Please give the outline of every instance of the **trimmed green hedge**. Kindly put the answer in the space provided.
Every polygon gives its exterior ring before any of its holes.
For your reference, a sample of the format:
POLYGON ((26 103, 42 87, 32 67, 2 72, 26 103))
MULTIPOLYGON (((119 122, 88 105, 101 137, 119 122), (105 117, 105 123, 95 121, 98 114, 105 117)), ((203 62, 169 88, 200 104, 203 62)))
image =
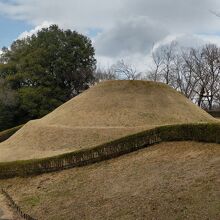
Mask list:
POLYGON ((21 128, 22 128, 23 125, 21 125, 10 129, 8 129, 4 131, 0 132, 0 142, 2 142, 6 140, 19 130, 21 128))
POLYGON ((208 111, 209 114, 216 118, 220 118, 220 110, 215 110, 211 111, 208 111))
POLYGON ((200 124, 184 124, 164 126, 149 130, 125 137, 119 139, 102 145, 91 148, 81 150, 52 157, 45 158, 41 159, 22 161, 17 161, 4 163, 0 163, 0 178, 8 178, 18 176, 24 176, 35 175, 43 173, 61 170, 78 166, 81 166, 101 161, 119 156, 163 141, 200 141, 205 142, 220 143, 220 123, 210 124, 202 123, 200 124))

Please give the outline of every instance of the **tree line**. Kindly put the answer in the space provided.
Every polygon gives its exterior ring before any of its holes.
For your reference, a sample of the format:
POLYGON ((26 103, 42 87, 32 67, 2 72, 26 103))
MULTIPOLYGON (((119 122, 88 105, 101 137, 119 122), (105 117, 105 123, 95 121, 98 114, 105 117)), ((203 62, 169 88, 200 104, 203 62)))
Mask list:
POLYGON ((163 46, 159 48, 152 52, 152 58, 154 65, 152 69, 149 73, 148 78, 154 81, 159 81, 164 82, 183 94, 190 99, 199 106, 205 109, 212 110, 220 106, 220 48, 213 44, 208 44, 201 47, 195 48, 179 48, 176 42, 172 42, 171 44, 163 46))
POLYGON ((117 63, 106 69, 96 69, 96 77, 100 80, 129 79, 128 80, 142 79, 165 83, 172 87, 183 94, 199 106, 208 110, 212 110, 220 107, 220 48, 213 44, 208 44, 201 47, 193 48, 180 48, 177 42, 174 41, 169 44, 164 45, 157 48, 153 49, 151 54, 152 64, 151 68, 146 73, 138 72, 134 66, 122 60, 118 61, 117 63))

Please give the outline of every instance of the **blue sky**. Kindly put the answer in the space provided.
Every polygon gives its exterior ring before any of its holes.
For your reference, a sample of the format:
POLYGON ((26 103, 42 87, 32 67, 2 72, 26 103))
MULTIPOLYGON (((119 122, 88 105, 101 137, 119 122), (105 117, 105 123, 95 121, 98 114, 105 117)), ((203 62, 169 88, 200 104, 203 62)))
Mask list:
POLYGON ((10 46, 11 43, 15 40, 16 40, 19 35, 25 31, 31 30, 33 27, 33 26, 23 21, 21 21, 10 19, 2 15, 0 15, 0 29, 1 27, 0 36, 0 48, 2 48, 4 46, 10 46))
MULTIPOLYGON (((35 26, 30 24, 27 22, 21 20, 11 19, 10 18, 3 15, 0 15, 0 26, 1 30, 0 35, 0 48, 4 47, 5 46, 7 47, 11 45, 12 42, 18 38, 18 36, 27 31, 28 32, 34 29, 35 27, 35 26)), ((86 32, 87 35, 91 38, 95 37, 97 34, 102 32, 102 30, 98 28, 89 28, 86 32)))

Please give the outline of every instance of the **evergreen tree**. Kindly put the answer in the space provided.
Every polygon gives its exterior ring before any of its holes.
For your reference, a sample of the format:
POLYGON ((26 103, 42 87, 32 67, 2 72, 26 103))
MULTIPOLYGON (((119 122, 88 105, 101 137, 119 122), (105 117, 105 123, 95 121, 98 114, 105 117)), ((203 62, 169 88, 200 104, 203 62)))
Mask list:
POLYGON ((53 25, 48 28, 45 28, 41 30, 36 34, 26 38, 13 42, 10 49, 4 48, 0 60, 0 78, 4 79, 17 94, 18 98, 17 115, 18 120, 22 122, 41 117, 71 98, 77 95, 81 92, 87 89, 90 85, 94 83, 94 78, 93 73, 96 67, 95 52, 90 39, 74 31, 60 29, 57 25, 53 25))

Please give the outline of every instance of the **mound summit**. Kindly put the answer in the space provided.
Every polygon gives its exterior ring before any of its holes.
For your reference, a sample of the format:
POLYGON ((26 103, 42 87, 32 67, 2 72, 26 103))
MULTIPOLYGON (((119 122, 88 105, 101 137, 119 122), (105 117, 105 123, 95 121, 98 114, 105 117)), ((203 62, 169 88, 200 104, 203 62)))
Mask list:
POLYGON ((51 113, 41 119, 28 122, 26 125, 6 141, 0 144, 1 153, 0 158, 0 162, 5 161, 24 160, 29 159, 46 157, 90 147, 130 134, 134 133, 154 127, 168 124, 209 122, 214 120, 210 115, 195 105, 189 100, 179 93, 165 84, 146 81, 108 81, 99 84, 93 87, 59 107, 51 113))

